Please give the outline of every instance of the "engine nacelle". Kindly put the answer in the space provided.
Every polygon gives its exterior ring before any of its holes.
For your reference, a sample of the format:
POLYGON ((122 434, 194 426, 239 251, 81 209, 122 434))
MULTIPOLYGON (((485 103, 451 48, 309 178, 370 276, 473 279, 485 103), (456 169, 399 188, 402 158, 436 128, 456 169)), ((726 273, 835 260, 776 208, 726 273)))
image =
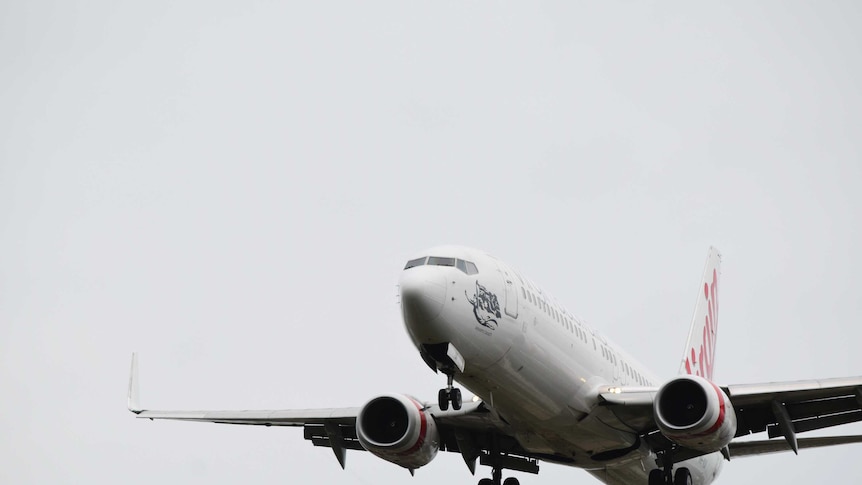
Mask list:
POLYGON ((386 394, 372 399, 364 405, 358 415, 356 422, 357 439, 366 450, 379 457, 406 468, 415 469, 427 464, 435 457, 439 447, 439 434, 433 417, 415 400, 407 396, 396 394, 386 394))
POLYGON ((697 376, 688 375, 675 378, 663 385, 659 390, 654 401, 654 414, 657 425, 664 436, 682 446, 706 452, 718 451, 724 447, 734 438, 737 428, 737 421, 734 410, 727 395, 717 386, 708 380, 697 376))

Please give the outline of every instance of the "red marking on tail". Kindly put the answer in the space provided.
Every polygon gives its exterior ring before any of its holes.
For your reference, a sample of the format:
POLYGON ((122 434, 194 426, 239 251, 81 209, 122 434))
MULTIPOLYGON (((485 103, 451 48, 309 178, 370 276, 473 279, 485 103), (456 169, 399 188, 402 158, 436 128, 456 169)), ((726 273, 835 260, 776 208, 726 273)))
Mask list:
POLYGON ((711 283, 704 283, 704 296, 707 307, 702 334, 699 344, 693 344, 689 351, 685 361, 685 368, 687 373, 710 379, 712 379, 714 367, 714 357, 716 341, 718 317, 718 306, 717 293, 718 277, 717 272, 714 268, 711 283))

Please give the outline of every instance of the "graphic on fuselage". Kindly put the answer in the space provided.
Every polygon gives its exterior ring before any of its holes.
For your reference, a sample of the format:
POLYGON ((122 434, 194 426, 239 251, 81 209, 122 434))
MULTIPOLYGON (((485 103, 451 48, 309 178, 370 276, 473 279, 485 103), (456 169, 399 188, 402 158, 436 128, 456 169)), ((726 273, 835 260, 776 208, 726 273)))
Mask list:
POLYGON ((500 308, 497 296, 488 290, 477 281, 474 298, 472 298, 464 291, 468 301, 473 307, 473 313, 478 323, 490 329, 494 330, 498 325, 497 319, 501 318, 500 308))

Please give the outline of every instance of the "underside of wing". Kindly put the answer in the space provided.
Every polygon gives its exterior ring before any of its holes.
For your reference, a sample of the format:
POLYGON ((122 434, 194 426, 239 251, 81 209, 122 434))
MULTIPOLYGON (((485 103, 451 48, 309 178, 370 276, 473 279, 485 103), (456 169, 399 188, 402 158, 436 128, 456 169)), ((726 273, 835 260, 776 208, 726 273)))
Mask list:
POLYGON ((423 404, 408 396, 391 394, 376 397, 361 407, 279 410, 199 411, 180 411, 146 410, 139 403, 137 359, 133 354, 129 384, 128 407, 138 418, 205 422, 242 425, 303 427, 303 436, 315 446, 331 448, 341 466, 345 466, 347 450, 369 451, 375 455, 411 470, 427 464, 439 450, 460 453, 471 472, 475 472, 476 463, 531 473, 538 473, 538 457, 526 452, 508 430, 508 426, 491 407, 480 401, 464 403, 460 409, 441 410, 437 405, 423 404))
POLYGON ((737 436, 767 431, 769 438, 784 437, 789 448, 796 452, 802 447, 797 437, 798 433, 827 428, 855 422, 862 421, 862 377, 848 377, 816 380, 737 385, 726 387, 738 419, 737 436))

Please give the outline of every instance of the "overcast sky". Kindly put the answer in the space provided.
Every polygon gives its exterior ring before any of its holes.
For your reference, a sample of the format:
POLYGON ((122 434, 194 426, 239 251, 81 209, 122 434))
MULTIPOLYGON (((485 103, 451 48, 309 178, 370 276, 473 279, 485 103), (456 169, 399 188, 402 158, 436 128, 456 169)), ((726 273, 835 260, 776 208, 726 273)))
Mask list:
MULTIPOLYGON (((666 2, 656 5, 626 2, 409 2, 51 1, 0 1, 0 482, 6 484, 283 483, 399 484, 475 483, 458 455, 443 454, 411 479, 407 471, 365 453, 350 452, 345 473, 328 450, 312 447, 299 430, 137 420, 124 408, 130 353, 140 352, 142 403, 149 408, 235 409, 355 406, 391 390, 433 400, 445 379, 429 371, 405 336, 394 287, 405 260, 421 249, 446 242, 480 247, 515 266, 663 377, 671 377, 679 365, 707 247, 715 244, 724 256, 716 379, 722 384, 861 375, 862 241, 862 6, 857 2, 666 2)), ((718 484, 857 482, 860 446, 736 460, 727 464, 718 484)), ((543 463, 540 476, 519 475, 524 485, 598 483, 582 471, 543 463)), ((861 433, 862 427, 831 430, 832 434, 861 433)))

